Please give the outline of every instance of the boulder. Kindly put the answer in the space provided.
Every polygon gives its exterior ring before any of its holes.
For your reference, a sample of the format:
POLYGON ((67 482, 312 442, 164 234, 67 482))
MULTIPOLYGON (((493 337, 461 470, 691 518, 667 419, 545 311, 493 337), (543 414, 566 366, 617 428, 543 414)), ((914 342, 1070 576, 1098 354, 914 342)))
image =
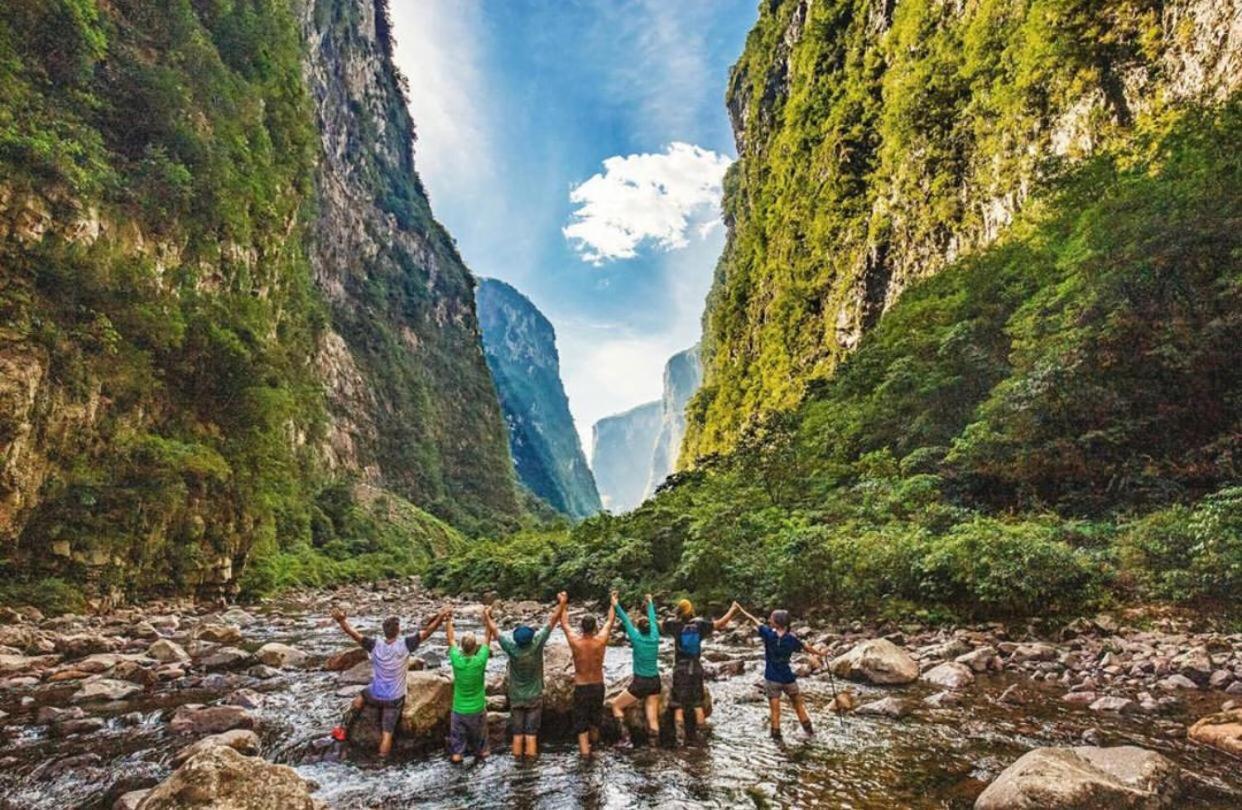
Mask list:
POLYGON ((226 698, 225 703, 229 705, 242 707, 248 709, 257 709, 261 707, 265 699, 263 695, 249 688, 243 688, 235 691, 226 698))
POLYGON ((954 658, 956 662, 966 666, 976 673, 982 673, 987 671, 997 656, 997 650, 990 646, 984 646, 954 658))
POLYGON ((920 679, 946 689, 962 689, 974 682, 975 678, 971 668, 963 664, 955 662, 947 662, 937 666, 921 675, 920 679))
POLYGON ((1102 696, 1090 704, 1090 710, 1098 712, 1106 712, 1127 713, 1135 711, 1138 705, 1132 700, 1126 698, 1115 696, 1102 696))
POLYGON ((44 656, 0 655, 0 674, 6 675, 34 670, 54 665, 60 660, 58 655, 44 656))
POLYGON ((1175 672, 1191 680, 1200 687, 1208 684, 1214 668, 1211 658, 1206 648, 1194 648, 1177 656, 1172 660, 1171 664, 1175 672))
POLYGON ((346 684, 369 685, 372 679, 372 669, 369 660, 363 660, 350 668, 340 673, 338 677, 338 682, 342 684, 346 684))
POLYGON ((235 729, 253 729, 256 725, 254 717, 244 708, 239 706, 219 705, 206 707, 187 705, 183 705, 176 710, 169 726, 171 732, 175 734, 216 734, 235 729))
POLYGON ((112 806, 112 810, 138 810, 142 802, 151 791, 150 789, 141 789, 139 790, 129 791, 121 795, 112 806))
POLYGON ((959 704, 962 698, 960 694, 951 690, 944 690, 923 698, 923 703, 934 708, 942 708, 959 704))
POLYGON ((87 702, 123 700, 143 691, 143 687, 133 682, 113 679, 102 678, 97 680, 87 682, 72 696, 71 700, 76 703, 87 702))
POLYGON ((332 655, 327 658, 324 664, 324 670, 336 672, 346 671, 359 664, 368 661, 369 655, 366 650, 359 646, 355 645, 332 655))
POLYGON ((195 628, 193 635, 198 639, 210 642, 229 645, 234 645, 243 641, 243 636, 239 627, 232 624, 208 623, 195 628))
POLYGON ((1056 660, 1057 650, 1051 645, 1040 642, 1026 644, 1020 644, 1012 651, 1011 660, 1015 663, 1021 663, 1031 661, 1039 662, 1056 660))
POLYGON ((165 663, 182 663, 190 661, 190 657, 183 647, 169 639, 161 639, 152 643, 147 650, 147 656, 157 661, 165 663))
POLYGON ((864 680, 879 684, 907 684, 918 679, 919 669, 917 664, 906 651, 886 639, 873 639, 859 643, 849 651, 835 659, 830 664, 832 672, 837 676, 857 680, 864 680))
POLYGON ((180 766, 184 762, 202 751, 215 747, 228 747, 243 754, 250 756, 259 755, 261 748, 261 743, 258 736, 254 731, 247 729, 233 729, 218 734, 210 735, 180 749, 174 757, 173 762, 174 767, 180 766))
POLYGON ((906 701, 895 697, 887 697, 858 706, 857 714, 884 716, 897 719, 907 716, 911 712, 911 708, 906 701))
POLYGON ((543 699, 544 715, 564 715, 567 721, 571 721, 574 687, 574 672, 572 655, 567 644, 550 644, 545 647, 544 656, 544 677, 545 685, 543 699))
POLYGON ((840 714, 854 710, 857 705, 857 698, 852 689, 846 688, 838 691, 834 697, 829 703, 827 709, 832 712, 840 714))
POLYGON ((0 646, 13 648, 22 651, 29 651, 35 646, 36 638, 34 630, 28 626, 0 624, 0 646))
POLYGON ((255 656, 262 664, 277 668, 299 668, 306 664, 308 657, 304 652, 286 644, 271 642, 260 647, 255 656))
POLYGON ((1194 690, 1199 688, 1197 684, 1192 680, 1185 676, 1180 674, 1174 674, 1159 681, 1155 684, 1160 688, 1167 691, 1174 691, 1186 689, 1190 690, 1194 690))
POLYGON ((213 746, 194 755, 163 782, 151 790, 141 805, 142 810, 186 810, 190 808, 212 808, 216 810, 247 810, 251 808, 281 808, 285 810, 316 810, 318 804, 311 796, 312 785, 287 766, 273 764, 256 757, 248 757, 226 746, 213 746))
POLYGON ((255 622, 254 617, 243 609, 234 607, 228 610, 220 616, 221 620, 226 623, 243 627, 247 627, 255 622))
POLYGON ((1038 808, 1050 810, 1094 810, 1098 808, 1157 808, 1174 806, 1181 789, 1180 771, 1171 761, 1157 753, 1133 746, 1104 748, 1088 746, 1069 748, 1038 748, 1028 752, 1007 768, 988 786, 975 802, 975 810, 1011 810, 1015 808, 1038 808))
POLYGON ((77 633, 58 637, 54 642, 56 651, 70 659, 88 656, 96 654, 112 652, 121 646, 117 639, 93 633, 77 633))
MULTIPOLYGON (((407 694, 396 736, 396 743, 404 748, 424 749, 440 745, 447 732, 452 703, 452 683, 449 677, 436 671, 408 673, 407 694)), ((366 750, 374 750, 378 745, 380 735, 378 711, 369 707, 362 711, 349 730, 350 746, 359 746, 366 750)))
POLYGON ((1193 741, 1208 745, 1238 757, 1242 757, 1242 709, 1234 708, 1201 718, 1188 729, 1188 737, 1193 741))
POLYGON ((196 660, 197 665, 209 670, 227 670, 236 669, 246 666, 253 660, 251 654, 237 647, 224 646, 213 649, 196 660))

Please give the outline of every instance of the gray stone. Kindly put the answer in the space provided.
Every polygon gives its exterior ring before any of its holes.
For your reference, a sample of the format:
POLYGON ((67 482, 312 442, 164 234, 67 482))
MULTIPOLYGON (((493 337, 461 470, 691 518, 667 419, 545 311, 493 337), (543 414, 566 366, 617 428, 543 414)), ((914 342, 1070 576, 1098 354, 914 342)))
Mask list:
POLYGON ((975 810, 1011 810, 1015 808, 1046 808, 1050 810, 1094 810, 1101 807, 1120 808, 1149 808, 1172 807, 1181 793, 1180 771, 1171 761, 1157 753, 1133 746, 1104 748, 1088 746, 1069 748, 1037 748, 1024 755, 999 775, 975 801, 975 810))

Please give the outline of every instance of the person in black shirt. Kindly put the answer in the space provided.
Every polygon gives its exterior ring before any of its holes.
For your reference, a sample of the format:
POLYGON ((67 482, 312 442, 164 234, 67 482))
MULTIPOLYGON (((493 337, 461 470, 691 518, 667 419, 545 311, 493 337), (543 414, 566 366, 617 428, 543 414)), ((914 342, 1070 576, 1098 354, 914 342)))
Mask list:
POLYGON ((716 631, 726 628, 740 608, 735 601, 726 614, 714 621, 696 617, 692 603, 687 599, 683 599, 676 605, 676 618, 667 619, 662 626, 664 634, 674 639, 675 661, 672 684, 672 702, 675 707, 674 714, 675 723, 680 737, 684 738, 688 732, 685 721, 685 709, 693 709, 695 716, 694 729, 704 727, 706 720, 703 704, 704 678, 701 660, 702 642, 716 631))

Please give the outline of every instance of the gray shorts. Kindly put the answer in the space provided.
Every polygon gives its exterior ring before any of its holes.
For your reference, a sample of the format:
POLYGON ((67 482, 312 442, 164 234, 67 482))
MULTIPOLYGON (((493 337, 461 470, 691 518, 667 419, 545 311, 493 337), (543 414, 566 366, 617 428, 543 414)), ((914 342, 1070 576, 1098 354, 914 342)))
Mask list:
POLYGON ((780 698, 783 694, 792 699, 798 697, 800 693, 799 687, 796 681, 788 683, 782 683, 770 680, 764 680, 764 687, 766 695, 769 700, 775 700, 780 698))
POLYGON ((399 698, 388 700, 377 699, 372 696, 371 687, 367 686, 361 693, 365 705, 378 709, 381 731, 388 733, 394 733, 402 712, 404 702, 404 698, 399 698))
POLYGON ((457 756, 463 755, 468 752, 474 755, 487 754, 487 735, 486 712, 481 712, 474 714, 460 714, 452 711, 450 725, 449 748, 451 754, 457 756))
POLYGON ((527 706, 511 706, 510 717, 510 723, 512 734, 516 736, 536 736, 540 732, 542 713, 542 703, 537 703, 527 706))

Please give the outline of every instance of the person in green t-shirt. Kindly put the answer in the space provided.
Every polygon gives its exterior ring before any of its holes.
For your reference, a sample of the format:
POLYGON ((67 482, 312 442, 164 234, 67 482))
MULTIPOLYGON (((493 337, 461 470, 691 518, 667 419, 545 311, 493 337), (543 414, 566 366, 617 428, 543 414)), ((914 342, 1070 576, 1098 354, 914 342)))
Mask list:
POLYGON ((489 756, 486 720, 485 672, 490 653, 492 636, 490 629, 485 631, 485 641, 481 647, 473 633, 463 634, 459 648, 456 641, 451 610, 446 619, 446 634, 454 680, 449 745, 452 763, 460 763, 468 749, 478 760, 489 756))
POLYGON ((510 634, 501 634, 493 619, 490 605, 484 611, 484 619, 489 633, 497 638, 508 659, 508 692, 510 711, 510 723, 513 735, 512 752, 515 758, 537 756, 538 748, 537 739, 541 723, 544 682, 544 647, 552 630, 559 621, 562 613, 567 608, 567 594, 563 592, 558 595, 558 602, 546 624, 537 631, 526 625, 520 625, 510 634))

